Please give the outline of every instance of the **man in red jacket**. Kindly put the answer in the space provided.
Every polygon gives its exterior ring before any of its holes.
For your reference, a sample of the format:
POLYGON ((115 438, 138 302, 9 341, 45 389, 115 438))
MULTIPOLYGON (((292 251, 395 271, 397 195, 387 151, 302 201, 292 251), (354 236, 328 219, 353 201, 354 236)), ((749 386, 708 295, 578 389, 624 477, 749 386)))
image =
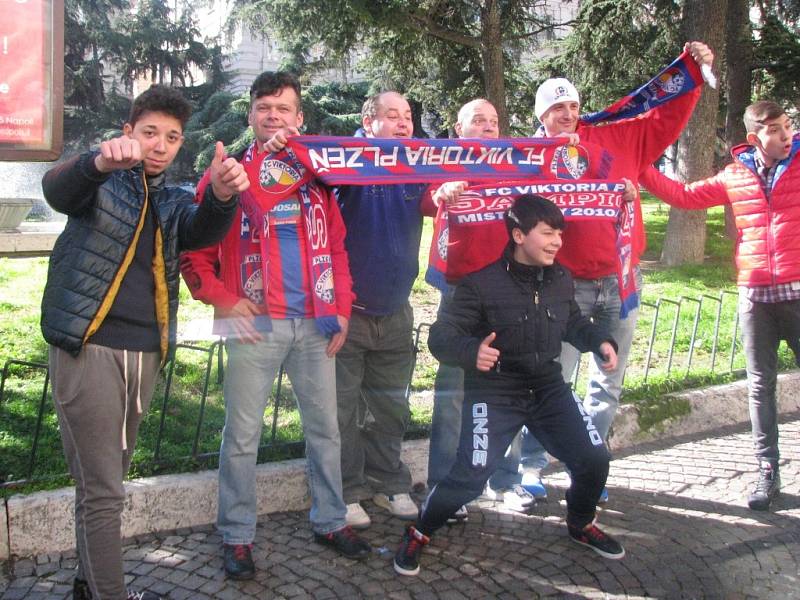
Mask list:
MULTIPOLYGON (((619 344, 617 369, 604 373, 597 360, 590 360, 589 380, 583 405, 601 434, 606 438, 618 406, 624 374, 638 316, 638 309, 631 310, 625 319, 620 318, 620 298, 617 275, 617 254, 615 225, 607 222, 586 221, 572 223, 564 232, 559 262, 570 270, 575 279, 576 299, 583 314, 605 328, 619 344)), ((536 134, 551 137, 565 133, 576 133, 582 142, 592 142, 607 149, 614 158, 608 177, 612 179, 628 179, 635 185, 638 181, 639 173, 653 163, 677 138, 689 119, 700 94, 700 87, 651 109, 638 117, 597 125, 586 124, 579 120, 580 99, 576 88, 566 78, 547 79, 536 92, 535 113, 542 126, 536 134)), ((631 263, 634 269, 637 291, 642 287, 638 264, 646 243, 640 203, 636 196, 631 263)), ((685 45, 695 60, 687 63, 696 80, 701 80, 700 66, 713 63, 713 54, 703 42, 692 42, 685 45)), ((571 344, 563 343, 561 359, 565 379, 571 379, 581 355, 571 344)), ((524 440, 525 454, 531 462, 537 463, 537 452, 524 440)), ((601 502, 607 501, 607 493, 604 489, 601 502)), ((523 475, 523 486, 530 482, 523 475)))
MULTIPOLYGON (((338 426, 334 358, 346 338, 353 296, 347 256, 344 246, 345 229, 335 199, 327 189, 314 182, 297 187, 300 176, 290 165, 270 156, 271 140, 287 131, 296 132, 303 122, 300 84, 294 75, 283 72, 264 72, 252 84, 248 120, 256 137, 242 161, 251 183, 250 192, 241 198, 239 213, 225 239, 216 247, 183 255, 182 272, 193 297, 215 306, 215 332, 225 336, 228 361, 224 386, 226 417, 220 454, 218 528, 223 535, 225 571, 232 579, 252 579, 255 570, 251 552, 256 526, 255 467, 266 405, 275 377, 283 363, 293 387, 302 417, 312 503, 310 517, 316 542, 330 545, 348 558, 364 558, 370 554, 370 546, 346 526, 340 461, 341 445, 338 426)), ((208 179, 206 174, 198 186, 199 198, 208 179)))
POLYGON ((730 203, 734 214, 737 231, 736 265, 738 270, 739 312, 745 354, 751 423, 756 457, 759 463, 759 478, 747 501, 752 510, 767 510, 780 489, 776 390, 777 368, 777 350, 781 339, 785 339, 798 360, 800 355, 800 236, 797 232, 800 225, 800 136, 794 134, 790 119, 778 104, 768 101, 760 101, 748 106, 744 115, 748 143, 732 149, 734 161, 715 177, 686 185, 668 179, 652 168, 642 174, 641 181, 652 193, 671 205, 685 209, 700 209, 730 203))

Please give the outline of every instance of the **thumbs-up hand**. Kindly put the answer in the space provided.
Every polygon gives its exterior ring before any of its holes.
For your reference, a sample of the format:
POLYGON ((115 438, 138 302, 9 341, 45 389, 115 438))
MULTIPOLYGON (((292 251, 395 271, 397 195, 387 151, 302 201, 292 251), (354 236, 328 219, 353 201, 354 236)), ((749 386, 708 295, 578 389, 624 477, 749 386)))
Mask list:
POLYGON ((479 371, 487 372, 493 368, 499 359, 500 353, 498 349, 490 347, 496 337, 496 333, 492 332, 486 337, 482 341, 479 347, 476 362, 476 366, 479 371))
POLYGON ((95 156, 95 166, 102 173, 109 173, 116 170, 126 170, 132 168, 143 160, 141 148, 139 141, 126 135, 123 135, 112 139, 104 141, 100 144, 100 153, 95 156))
POLYGON ((225 156, 224 146, 222 142, 216 141, 215 152, 210 168, 210 178, 214 194, 220 201, 229 201, 233 196, 246 190, 250 184, 246 173, 242 165, 233 158, 225 156))

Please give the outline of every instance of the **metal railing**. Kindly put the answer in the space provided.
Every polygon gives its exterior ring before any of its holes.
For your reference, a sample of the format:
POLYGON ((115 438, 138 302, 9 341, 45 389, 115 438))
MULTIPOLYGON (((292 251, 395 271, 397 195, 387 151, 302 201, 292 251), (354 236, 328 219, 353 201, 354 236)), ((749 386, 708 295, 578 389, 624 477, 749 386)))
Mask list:
MULTIPOLYGON (((219 387, 223 380, 224 346, 221 341, 214 341, 209 347, 178 343, 175 360, 169 363, 165 373, 162 395, 152 401, 158 407, 150 417, 159 419, 154 440, 147 448, 140 442, 134 462, 148 472, 160 472, 175 466, 208 465, 218 458, 218 448, 210 451, 202 450, 203 430, 207 425, 207 411, 211 392, 221 394, 219 387), (189 402, 195 404, 197 413, 189 453, 181 456, 168 456, 163 447, 172 434, 167 426, 169 414, 181 408, 175 382, 182 380, 175 372, 191 362, 179 359, 187 352, 200 356, 203 370, 198 394, 191 394, 189 402)), ((704 307, 713 306, 713 322, 711 348, 700 370, 707 373, 729 373, 733 371, 738 352, 738 316, 733 303, 732 312, 733 328, 729 335, 721 330, 727 295, 735 296, 736 292, 724 291, 717 296, 705 294, 697 298, 683 296, 676 300, 661 297, 656 303, 642 302, 639 319, 639 340, 635 339, 629 363, 643 356, 645 361, 638 367, 645 384, 655 371, 672 378, 678 358, 686 361, 679 377, 685 378, 696 372, 698 332, 704 307), (688 349, 678 350, 678 333, 687 327, 680 317, 690 313, 688 349), (724 372, 719 367, 723 344, 729 355, 724 372), (652 321, 642 350, 643 322, 652 321), (666 360, 660 360, 656 353, 666 354, 666 360)), ((18 360, 10 360, 4 365, 0 379, 0 423, 9 423, 2 413, 7 409, 7 382, 13 380, 15 369, 42 371, 45 377, 38 397, 38 407, 25 472, 11 475, 0 471, 0 489, 18 486, 53 476, 36 474, 37 458, 40 454, 42 423, 54 412, 49 401, 49 372, 47 364, 18 360)), ((287 392, 283 369, 281 369, 267 408, 271 411, 266 435, 262 435, 261 453, 272 450, 296 456, 302 453, 303 440, 283 441, 279 439, 280 417, 294 407, 293 397, 287 392)), ((412 396, 414 376, 430 324, 422 322, 414 330, 414 359, 405 392, 407 400, 412 396)), ((218 436, 221 424, 212 424, 218 436)), ((50 451, 60 453, 60 447, 50 451)), ((411 434, 418 438, 420 431, 411 434)), ((0 433, 7 426, 0 425, 0 433)), ((576 379, 582 375, 577 371, 576 379)))

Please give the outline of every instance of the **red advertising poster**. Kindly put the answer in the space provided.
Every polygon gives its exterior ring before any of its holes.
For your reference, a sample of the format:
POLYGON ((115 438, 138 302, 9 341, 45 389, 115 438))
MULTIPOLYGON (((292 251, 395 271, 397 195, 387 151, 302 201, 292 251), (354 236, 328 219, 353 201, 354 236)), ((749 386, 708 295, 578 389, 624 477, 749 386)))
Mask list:
POLYGON ((53 160, 60 155, 63 143, 63 48, 64 14, 63 0, 0 0, 0 160, 53 160))
POLYGON ((44 57, 45 39, 44 0, 0 0, 0 12, 3 16, 0 22, 0 142, 38 146, 45 142, 45 72, 44 57))

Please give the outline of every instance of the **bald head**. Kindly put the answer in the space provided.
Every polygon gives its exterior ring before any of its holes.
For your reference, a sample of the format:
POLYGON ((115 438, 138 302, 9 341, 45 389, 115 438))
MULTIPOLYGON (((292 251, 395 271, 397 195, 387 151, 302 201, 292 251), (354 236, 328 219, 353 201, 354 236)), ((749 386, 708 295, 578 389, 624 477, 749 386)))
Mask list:
POLYGON ((488 100, 482 99, 475 99, 462 106, 458 114, 458 119, 454 127, 456 134, 461 138, 474 138, 495 139, 499 137, 498 115, 496 109, 488 100))
POLYGON ((396 138, 410 138, 413 133, 413 126, 411 110, 408 101, 399 93, 392 91, 387 91, 375 95, 367 99, 362 108, 362 125, 367 137, 396 138))

